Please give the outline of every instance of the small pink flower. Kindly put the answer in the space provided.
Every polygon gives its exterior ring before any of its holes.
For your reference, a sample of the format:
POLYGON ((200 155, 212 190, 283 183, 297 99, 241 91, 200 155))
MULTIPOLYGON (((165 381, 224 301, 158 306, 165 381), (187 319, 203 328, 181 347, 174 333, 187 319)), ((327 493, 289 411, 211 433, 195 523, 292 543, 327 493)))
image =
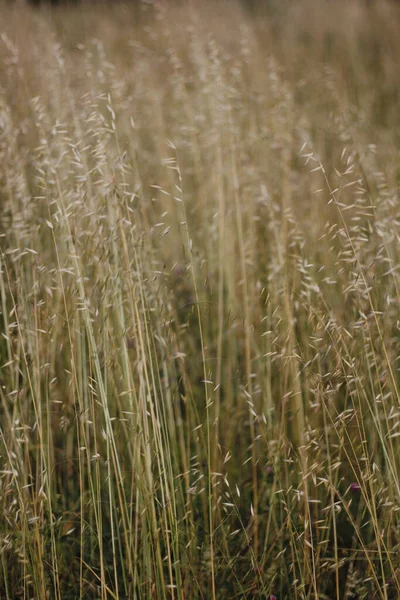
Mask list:
POLYGON ((360 492, 361 491, 361 487, 360 484, 355 482, 350 485, 350 490, 354 493, 360 492))

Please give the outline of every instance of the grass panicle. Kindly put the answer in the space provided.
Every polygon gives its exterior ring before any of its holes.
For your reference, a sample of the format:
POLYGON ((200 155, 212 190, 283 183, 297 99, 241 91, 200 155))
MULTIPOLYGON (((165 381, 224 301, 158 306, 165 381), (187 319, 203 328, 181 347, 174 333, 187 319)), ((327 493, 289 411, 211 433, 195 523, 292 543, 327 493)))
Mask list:
POLYGON ((247 2, 210 2, 145 2, 32 8, 4 3, 0 7, 0 593, 1 599, 188 600, 193 598, 391 600, 399 597, 400 415, 399 371, 400 109, 400 11, 395 2, 247 2))

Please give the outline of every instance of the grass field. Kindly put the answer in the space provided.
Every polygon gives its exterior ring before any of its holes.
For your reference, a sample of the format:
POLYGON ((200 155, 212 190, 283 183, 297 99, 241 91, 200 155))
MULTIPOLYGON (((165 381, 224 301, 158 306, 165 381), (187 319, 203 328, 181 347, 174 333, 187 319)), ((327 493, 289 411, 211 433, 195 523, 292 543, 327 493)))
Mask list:
POLYGON ((212 600, 221 599, 312 600, 393 600, 400 597, 400 57, 400 5, 383 2, 309 0, 260 2, 247 7, 232 0, 180 3, 105 4, 35 10, 3 3, 0 8, 0 524, 0 598, 6 600, 212 600))

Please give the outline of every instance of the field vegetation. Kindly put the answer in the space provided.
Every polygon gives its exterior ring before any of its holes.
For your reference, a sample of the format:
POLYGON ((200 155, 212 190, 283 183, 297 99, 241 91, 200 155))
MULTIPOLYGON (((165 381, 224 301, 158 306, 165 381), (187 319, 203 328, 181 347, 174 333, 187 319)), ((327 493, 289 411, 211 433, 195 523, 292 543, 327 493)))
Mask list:
POLYGON ((0 8, 0 595, 3 600, 193 600, 239 599, 302 600, 393 600, 400 597, 400 102, 400 11, 396 3, 314 0, 241 4, 234 1, 194 1, 179 4, 164 2, 86 4, 35 9, 3 3, 0 8))

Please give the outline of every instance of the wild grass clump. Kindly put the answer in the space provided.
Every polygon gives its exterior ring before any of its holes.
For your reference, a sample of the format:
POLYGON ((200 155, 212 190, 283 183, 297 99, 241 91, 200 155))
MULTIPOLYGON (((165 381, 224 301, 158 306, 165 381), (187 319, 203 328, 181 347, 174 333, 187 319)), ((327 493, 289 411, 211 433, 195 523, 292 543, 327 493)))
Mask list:
POLYGON ((352 2, 301 2, 244 7, 234 2, 83 6, 53 10, 2 6, 0 20, 0 301, 1 305, 0 374, 0 597, 6 600, 27 599, 335 599, 394 599, 399 597, 400 421, 399 363, 400 235, 399 163, 400 13, 396 4, 352 2))

